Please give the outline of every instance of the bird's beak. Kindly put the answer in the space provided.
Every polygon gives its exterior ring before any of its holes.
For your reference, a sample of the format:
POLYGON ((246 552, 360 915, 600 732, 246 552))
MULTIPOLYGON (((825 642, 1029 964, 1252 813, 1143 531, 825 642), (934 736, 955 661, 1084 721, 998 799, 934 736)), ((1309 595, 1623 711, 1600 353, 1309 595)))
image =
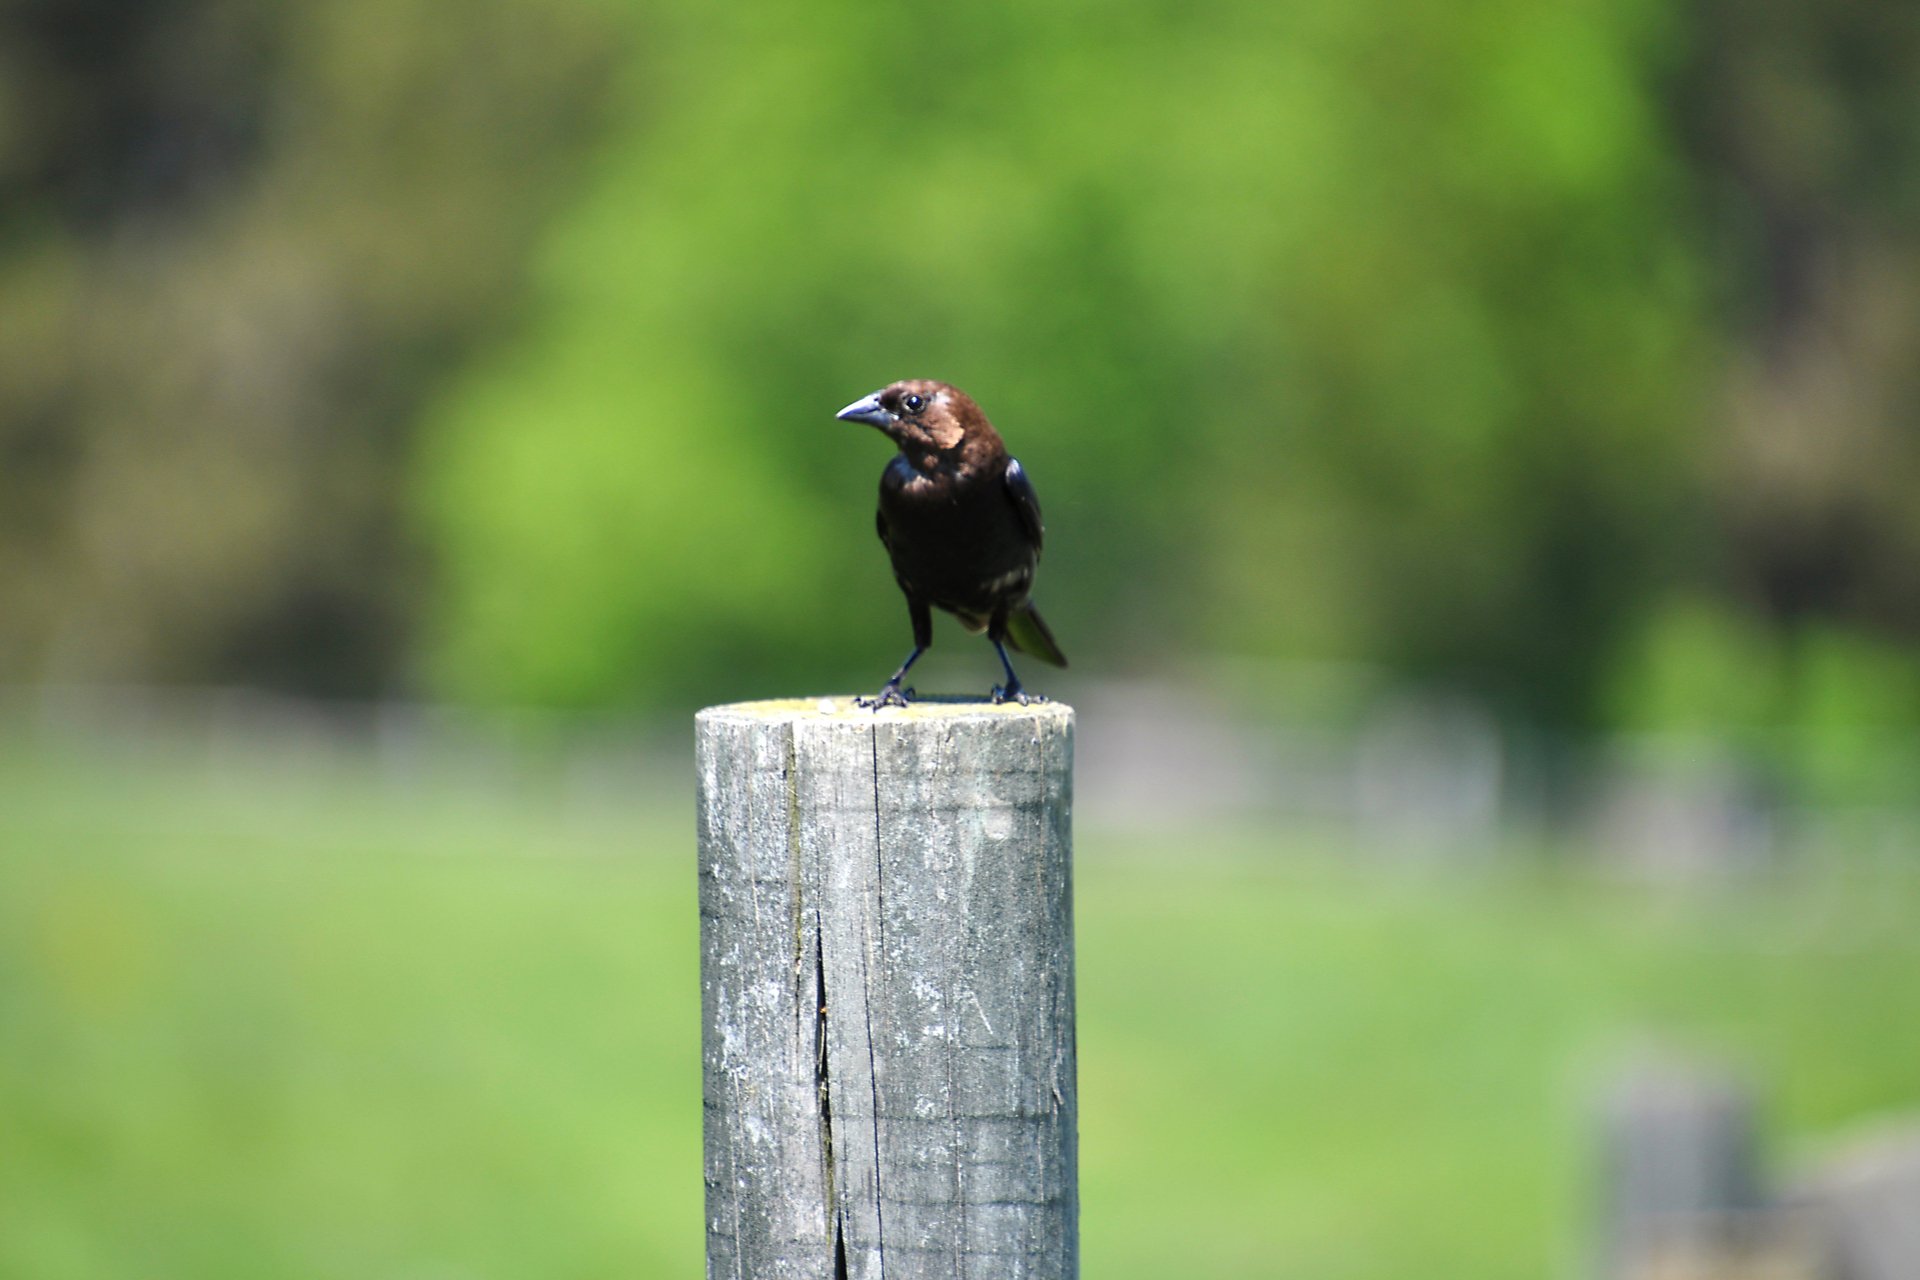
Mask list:
POLYGON ((864 423, 878 427, 884 427, 895 421, 895 415, 881 405, 878 391, 847 405, 834 416, 840 420, 864 423))

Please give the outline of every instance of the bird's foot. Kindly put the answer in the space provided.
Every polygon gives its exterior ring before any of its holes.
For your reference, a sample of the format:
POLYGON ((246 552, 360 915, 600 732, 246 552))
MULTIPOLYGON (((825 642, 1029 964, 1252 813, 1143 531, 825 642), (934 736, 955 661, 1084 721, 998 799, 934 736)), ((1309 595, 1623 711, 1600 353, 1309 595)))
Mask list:
POLYGON ((864 709, 878 710, 884 707, 892 706, 905 707, 917 697, 915 689, 910 687, 903 690, 898 681, 894 680, 889 682, 873 697, 858 696, 854 698, 855 705, 864 709))
POLYGON ((1016 702, 1023 706, 1035 703, 1043 703, 1048 700, 1044 695, 1030 694, 1016 680, 1005 686, 995 686, 990 692, 990 699, 993 704, 998 705, 1011 701, 1016 702))

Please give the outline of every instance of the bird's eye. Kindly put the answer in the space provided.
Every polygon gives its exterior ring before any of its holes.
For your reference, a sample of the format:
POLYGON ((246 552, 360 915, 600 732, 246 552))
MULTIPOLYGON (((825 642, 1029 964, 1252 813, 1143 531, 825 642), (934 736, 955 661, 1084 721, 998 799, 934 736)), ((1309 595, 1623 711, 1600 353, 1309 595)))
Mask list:
POLYGON ((903 398, 902 403, 907 412, 917 414, 925 407, 925 398, 917 393, 910 393, 903 398))

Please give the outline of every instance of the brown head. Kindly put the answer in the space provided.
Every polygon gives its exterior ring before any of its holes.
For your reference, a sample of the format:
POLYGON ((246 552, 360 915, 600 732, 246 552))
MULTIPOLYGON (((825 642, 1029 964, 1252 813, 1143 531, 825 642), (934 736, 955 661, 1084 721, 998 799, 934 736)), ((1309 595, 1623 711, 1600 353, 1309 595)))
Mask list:
POLYGON ((861 422, 877 427, 911 457, 929 456, 950 458, 963 453, 969 460, 983 460, 1005 449, 999 437, 981 409, 966 393, 946 383, 932 380, 908 380, 896 382, 845 407, 835 415, 841 420, 861 422))

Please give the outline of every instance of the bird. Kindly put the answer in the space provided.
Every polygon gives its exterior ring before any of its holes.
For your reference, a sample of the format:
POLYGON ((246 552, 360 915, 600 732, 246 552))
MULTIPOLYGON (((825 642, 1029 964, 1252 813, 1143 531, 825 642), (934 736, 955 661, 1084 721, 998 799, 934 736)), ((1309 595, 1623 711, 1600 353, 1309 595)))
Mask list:
POLYGON ((974 399, 956 387, 934 379, 897 381, 842 408, 835 418, 875 426, 899 448, 881 475, 876 526, 910 613, 914 648, 874 697, 856 699, 862 707, 906 706, 915 694, 901 682, 932 642, 932 608, 954 615, 970 634, 986 633, 1004 666, 1005 682, 989 691, 992 703, 1044 701, 1023 688, 1007 655, 1008 647, 1064 669, 1068 662, 1029 596, 1045 536, 1041 508, 1032 483, 974 399))

